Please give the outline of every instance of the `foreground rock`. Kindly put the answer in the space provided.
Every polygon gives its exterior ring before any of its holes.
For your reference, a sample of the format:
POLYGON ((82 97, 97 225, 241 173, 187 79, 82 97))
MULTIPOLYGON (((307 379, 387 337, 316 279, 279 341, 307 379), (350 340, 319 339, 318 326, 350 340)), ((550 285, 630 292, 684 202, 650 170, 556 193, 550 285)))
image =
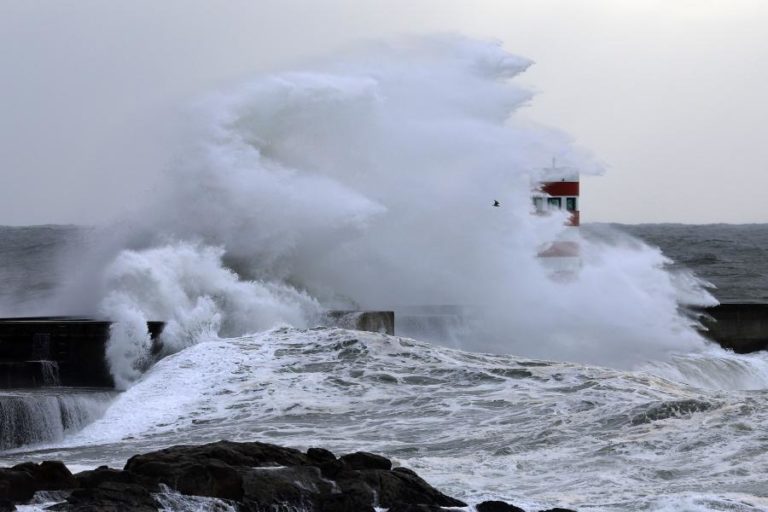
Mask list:
MULTIPOLYGON (((476 505, 476 512, 525 512, 525 510, 513 505, 500 501, 486 501, 476 505)), ((542 512, 576 512, 572 510, 560 508, 553 508, 541 511, 542 512)))
MULTIPOLYGON (((374 507, 386 508, 393 512, 438 512, 468 505, 440 492, 407 468, 393 468, 390 460, 374 454, 359 452, 338 457, 326 450, 314 448, 305 452, 258 442, 242 443, 220 442, 196 446, 179 446, 131 457, 122 470, 103 467, 73 475, 59 462, 28 463, 0 470, 0 510, 13 510, 14 504, 27 503, 37 491, 66 491, 65 500, 52 506, 49 510, 66 511, 124 511, 133 512, 156 511, 160 505, 159 498, 169 493, 217 499, 223 508, 227 503, 242 511, 305 510, 309 512, 374 512, 374 507)), ((479 512, 522 510, 502 502, 486 502, 477 506, 479 512)))

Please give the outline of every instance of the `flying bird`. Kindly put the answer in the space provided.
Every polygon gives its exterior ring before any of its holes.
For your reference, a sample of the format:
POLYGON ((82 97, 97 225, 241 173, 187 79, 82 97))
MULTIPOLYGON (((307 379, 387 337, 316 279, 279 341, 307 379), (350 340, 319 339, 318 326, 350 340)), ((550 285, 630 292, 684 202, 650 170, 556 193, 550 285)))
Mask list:
POLYGON ((500 205, 499 201, 495 200, 494 201, 492 206, 495 207, 500 207, 500 205))

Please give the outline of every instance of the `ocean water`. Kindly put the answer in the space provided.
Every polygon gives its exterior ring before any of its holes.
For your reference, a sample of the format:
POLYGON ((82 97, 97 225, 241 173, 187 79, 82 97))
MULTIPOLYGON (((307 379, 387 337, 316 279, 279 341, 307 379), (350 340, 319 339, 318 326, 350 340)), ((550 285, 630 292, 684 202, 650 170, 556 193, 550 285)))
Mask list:
POLYGON ((516 114, 532 97, 514 81, 531 63, 491 43, 444 36, 366 47, 295 70, 257 76, 239 86, 202 98, 189 115, 189 142, 139 206, 116 225, 90 228, 48 226, 0 228, 0 315, 73 314, 104 317, 114 321, 105 356, 120 392, 87 400, 88 416, 73 429, 62 425, 46 440, 0 452, 0 466, 27 460, 61 459, 76 470, 104 464, 119 466, 134 453, 171 445, 228 439, 264 441, 298 447, 320 446, 339 452, 363 450, 381 453, 415 470, 445 492, 474 503, 487 499, 505 499, 530 510, 561 505, 581 510, 768 511, 768 356, 730 354, 702 338, 691 310, 723 300, 765 300, 768 226, 585 225, 577 235, 582 263, 577 272, 556 279, 536 255, 542 247, 563 235, 565 215, 532 216, 531 187, 555 155, 559 166, 589 175, 600 167, 558 130, 537 126, 516 114), (468 313, 453 333, 421 339, 316 327, 324 309, 404 309, 445 306, 468 313), (165 320, 160 359, 155 361, 145 321, 165 320))
POLYGON ((644 225, 623 225, 618 227, 650 243, 661 247, 666 255, 673 259, 676 265, 690 268, 716 286, 713 293, 721 302, 768 302, 768 259, 765 252, 768 247, 768 227, 764 224, 730 225, 725 224, 705 225, 661 224, 646 224, 644 225))
POLYGON ((4 316, 44 315, 45 301, 51 297, 52 292, 64 279, 63 270, 58 264, 60 255, 70 247, 77 245, 88 230, 74 226, 34 226, 32 227, 0 227, 0 297, 0 308, 4 316))

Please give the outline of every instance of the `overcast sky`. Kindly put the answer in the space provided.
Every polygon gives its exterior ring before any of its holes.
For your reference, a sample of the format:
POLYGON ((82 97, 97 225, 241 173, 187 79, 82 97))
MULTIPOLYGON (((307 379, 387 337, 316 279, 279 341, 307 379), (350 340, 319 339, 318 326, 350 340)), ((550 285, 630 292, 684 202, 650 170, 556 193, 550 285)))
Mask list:
POLYGON ((258 72, 331 51, 360 39, 449 31, 503 41, 505 48, 537 62, 520 80, 539 93, 523 115, 566 131, 607 165, 607 175, 582 180, 582 217, 583 221, 648 222, 768 222, 768 102, 764 96, 768 82, 768 2, 764 0, 300 0, 200 1, 192 0, 70 1, 0 0, 0 224, 97 223, 111 218, 149 192, 180 130, 174 113, 198 95, 258 72))

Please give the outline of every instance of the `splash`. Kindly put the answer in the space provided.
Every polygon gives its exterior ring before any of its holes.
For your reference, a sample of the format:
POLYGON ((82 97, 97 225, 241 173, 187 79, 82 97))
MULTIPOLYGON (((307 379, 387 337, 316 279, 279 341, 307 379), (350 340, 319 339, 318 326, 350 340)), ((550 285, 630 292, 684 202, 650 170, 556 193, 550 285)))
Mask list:
POLYGON ((751 354, 739 354, 723 350, 713 344, 703 351, 695 353, 681 354, 676 354, 668 360, 648 362, 641 368, 649 373, 663 377, 676 382, 682 382, 697 388, 713 390, 763 390, 768 389, 768 357, 763 351, 751 354))
POLYGON ((142 251, 123 251, 106 270, 105 288, 109 290, 101 305, 101 313, 114 321, 107 350, 107 355, 117 387, 124 389, 151 365, 153 352, 174 353, 202 340, 244 332, 257 332, 283 323, 302 325, 319 312, 319 305, 310 297, 288 286, 272 282, 244 281, 222 264, 223 249, 186 243, 178 243, 142 251), (147 326, 147 319, 162 318, 167 322, 158 346, 153 346, 147 326))
POLYGON ((508 53, 497 43, 442 36, 372 45, 297 71, 261 76, 234 89, 206 97, 195 107, 188 150, 177 159, 153 197, 95 258, 93 268, 105 269, 102 288, 81 295, 117 322, 109 352, 114 372, 126 386, 142 372, 150 349, 144 319, 151 318, 169 321, 163 341, 168 352, 176 351, 203 337, 231 336, 279 325, 312 325, 312 317, 322 307, 395 309, 402 306, 448 304, 468 306, 480 313, 460 340, 461 348, 625 366, 703 345, 690 320, 679 312, 680 302, 711 304, 713 300, 696 279, 679 279, 664 269, 668 262, 658 250, 627 240, 581 240, 585 263, 579 279, 565 284, 551 281, 535 256, 540 244, 556 238, 564 218, 531 216, 530 174, 556 155, 559 162, 590 174, 600 168, 562 133, 531 124, 517 115, 532 96, 513 82, 532 62, 508 53), (503 208, 489 207, 495 198, 502 202, 503 208))

